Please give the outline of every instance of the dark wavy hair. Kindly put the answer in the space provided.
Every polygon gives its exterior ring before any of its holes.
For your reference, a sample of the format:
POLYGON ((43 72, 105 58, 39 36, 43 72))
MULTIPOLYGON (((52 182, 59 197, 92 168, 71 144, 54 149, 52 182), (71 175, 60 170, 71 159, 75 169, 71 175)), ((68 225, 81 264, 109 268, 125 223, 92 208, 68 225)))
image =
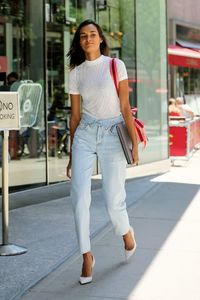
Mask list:
POLYGON ((83 62, 85 61, 85 54, 83 50, 80 45, 80 31, 82 27, 92 24, 93 25, 96 27, 100 37, 102 40, 101 44, 100 45, 100 50, 101 54, 106 55, 108 55, 109 51, 109 49, 105 36, 104 36, 101 28, 97 23, 90 19, 86 19, 88 20, 83 21, 78 27, 76 31, 73 39, 71 45, 69 52, 68 51, 67 56, 69 59, 69 63, 70 69, 72 69, 79 65, 83 62))

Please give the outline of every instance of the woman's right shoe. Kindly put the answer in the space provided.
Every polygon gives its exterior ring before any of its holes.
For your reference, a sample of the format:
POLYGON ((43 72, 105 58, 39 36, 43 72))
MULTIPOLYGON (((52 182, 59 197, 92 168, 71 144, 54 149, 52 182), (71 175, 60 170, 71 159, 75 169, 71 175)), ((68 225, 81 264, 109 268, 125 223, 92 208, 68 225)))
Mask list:
POLYGON ((136 241, 134 235, 134 231, 132 227, 130 227, 130 229, 134 243, 134 245, 133 249, 129 250, 126 250, 125 248, 125 257, 127 263, 128 261, 134 253, 136 249, 137 246, 136 241))
MULTIPOLYGON (((92 282, 92 276, 86 277, 80 276, 79 283, 82 285, 88 284, 92 282)), ((93 255, 92 270, 94 268, 95 264, 95 259, 93 255)))

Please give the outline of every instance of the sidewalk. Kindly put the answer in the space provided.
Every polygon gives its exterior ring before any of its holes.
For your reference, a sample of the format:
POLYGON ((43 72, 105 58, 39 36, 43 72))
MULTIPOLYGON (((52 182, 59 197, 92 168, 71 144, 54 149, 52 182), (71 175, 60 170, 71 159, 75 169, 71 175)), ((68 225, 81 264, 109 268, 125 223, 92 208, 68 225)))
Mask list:
POLYGON ((71 205, 69 197, 12 210, 10 214, 10 240, 28 248, 28 252, 24 255, 12 257, 0 257, 0 299, 5 300, 17 299, 58 300, 94 300, 101 299, 106 300, 110 299, 137 300, 200 300, 200 287, 199 283, 200 273, 200 215, 200 178, 199 174, 200 158, 200 151, 197 151, 188 162, 180 162, 180 166, 174 166, 169 173, 158 176, 154 176, 127 181, 127 201, 130 219, 135 230, 138 247, 133 259, 128 265, 124 263, 122 240, 114 235, 106 212, 101 200, 100 190, 93 191, 93 200, 91 209, 92 241, 93 251, 96 259, 96 263, 93 276, 93 282, 89 285, 81 286, 77 283, 80 274, 81 264, 81 258, 77 251, 77 247, 71 205), (29 291, 26 291, 35 284, 29 291))

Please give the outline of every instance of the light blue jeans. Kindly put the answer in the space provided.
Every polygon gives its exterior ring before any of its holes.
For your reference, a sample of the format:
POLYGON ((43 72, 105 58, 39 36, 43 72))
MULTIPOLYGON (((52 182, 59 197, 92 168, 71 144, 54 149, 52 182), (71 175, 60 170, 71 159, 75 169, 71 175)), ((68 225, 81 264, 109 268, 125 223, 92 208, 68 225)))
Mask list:
POLYGON ((116 130, 116 124, 123 121, 122 116, 110 119, 106 119, 98 120, 84 113, 74 135, 72 150, 72 168, 71 191, 72 201, 74 212, 75 221, 77 236, 81 254, 91 251, 90 238, 90 210, 89 212, 91 201, 91 178, 93 171, 94 163, 97 156, 100 165, 102 176, 102 187, 107 209, 114 227, 115 233, 122 236, 128 232, 130 228, 129 220, 126 208, 125 197, 126 199, 125 184, 126 161, 116 130))

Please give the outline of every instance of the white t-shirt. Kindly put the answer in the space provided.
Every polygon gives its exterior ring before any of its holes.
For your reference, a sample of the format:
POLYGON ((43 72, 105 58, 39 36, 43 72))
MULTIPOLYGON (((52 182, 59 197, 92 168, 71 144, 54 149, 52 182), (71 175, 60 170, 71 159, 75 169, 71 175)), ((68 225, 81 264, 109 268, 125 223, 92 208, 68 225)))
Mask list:
MULTIPOLYGON (((119 100, 112 76, 110 72, 110 62, 111 58, 103 55, 95 60, 90 61, 86 60, 80 65, 76 67, 70 71, 69 82, 69 94, 80 94, 82 97, 82 108, 83 112, 88 114, 98 119, 104 119, 117 117, 121 114, 120 109, 120 105, 119 100)), ((121 81, 128 78, 126 68, 124 63, 120 59, 116 59, 117 71, 119 81, 121 81)))

